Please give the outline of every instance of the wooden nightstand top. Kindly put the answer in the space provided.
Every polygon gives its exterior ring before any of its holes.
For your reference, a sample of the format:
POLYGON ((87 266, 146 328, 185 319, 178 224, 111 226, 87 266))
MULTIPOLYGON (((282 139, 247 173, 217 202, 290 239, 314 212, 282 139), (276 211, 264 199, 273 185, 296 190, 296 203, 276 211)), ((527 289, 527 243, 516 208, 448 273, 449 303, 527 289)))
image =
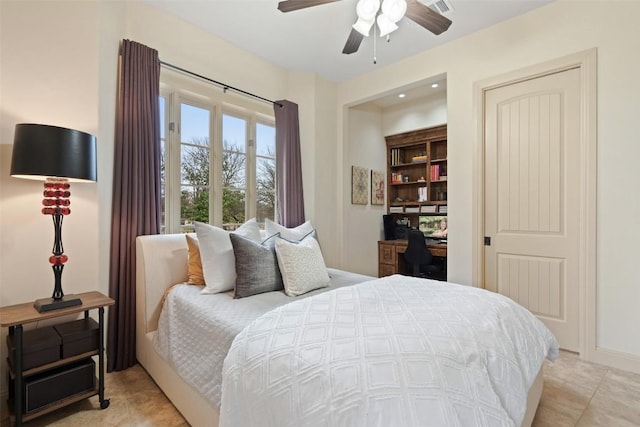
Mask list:
POLYGON ((97 291, 93 291, 79 294, 74 294, 74 296, 81 299, 82 305, 76 306, 40 313, 35 309, 32 302, 25 303, 2 307, 0 307, 0 327, 7 327, 25 324, 62 316, 64 315, 77 313, 92 309, 113 305, 116 304, 114 300, 97 291))

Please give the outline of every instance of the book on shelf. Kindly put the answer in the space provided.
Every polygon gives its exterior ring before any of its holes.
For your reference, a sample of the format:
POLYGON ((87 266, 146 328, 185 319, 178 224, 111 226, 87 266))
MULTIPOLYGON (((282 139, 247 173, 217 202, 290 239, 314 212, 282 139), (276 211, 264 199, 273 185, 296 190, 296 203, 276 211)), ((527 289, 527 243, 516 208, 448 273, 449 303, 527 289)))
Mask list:
POLYGON ((430 166, 430 180, 433 181, 446 181, 447 179, 446 170, 444 165, 440 164, 435 164, 430 166))
POLYGON ((392 172, 391 176, 391 180, 392 184, 409 183, 409 176, 404 174, 400 172, 392 172))
POLYGON ((391 149, 391 165, 393 166, 401 164, 404 163, 402 150, 398 148, 393 148, 395 149, 391 149))
POLYGON ((425 155, 416 155, 418 156, 413 156, 411 161, 413 162, 411 163, 426 162, 427 158, 427 156, 425 155))
POLYGON ((438 212, 443 213, 447 213, 447 205, 440 205, 438 211, 438 212))
POLYGON ((420 211, 420 206, 409 206, 405 207, 405 213, 419 213, 420 211))
POLYGON ((404 211, 404 207, 402 206, 390 206, 389 211, 391 213, 403 213, 404 211))

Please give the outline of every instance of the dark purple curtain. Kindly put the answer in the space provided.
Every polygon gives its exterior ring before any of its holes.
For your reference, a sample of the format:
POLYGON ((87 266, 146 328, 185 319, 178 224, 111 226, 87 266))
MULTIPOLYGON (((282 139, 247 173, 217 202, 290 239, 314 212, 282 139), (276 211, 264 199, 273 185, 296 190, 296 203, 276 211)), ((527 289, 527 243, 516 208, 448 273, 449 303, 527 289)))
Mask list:
POLYGON ((110 308, 108 320, 107 355, 107 372, 122 370, 136 364, 135 343, 136 300, 135 283, 135 240, 138 235, 156 234, 160 232, 161 220, 160 155, 159 86, 160 64, 157 51, 141 44, 124 39, 121 45, 118 96, 117 102, 112 211, 110 264, 109 295, 117 302, 110 308))
POLYGON ((276 146, 276 175, 277 189, 276 193, 277 203, 277 222, 287 227, 295 227, 305 222, 303 191, 298 110, 298 105, 290 101, 282 100, 274 102, 276 146))

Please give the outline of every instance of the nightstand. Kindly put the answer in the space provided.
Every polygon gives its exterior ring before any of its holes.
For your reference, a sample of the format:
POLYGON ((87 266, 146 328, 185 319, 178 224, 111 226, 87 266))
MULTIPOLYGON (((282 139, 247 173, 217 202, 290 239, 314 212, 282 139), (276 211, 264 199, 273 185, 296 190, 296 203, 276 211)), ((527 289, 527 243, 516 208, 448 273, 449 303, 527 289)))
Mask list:
POLYGON ((10 306, 0 307, 0 326, 9 328, 9 336, 15 348, 13 363, 9 362, 9 371, 13 384, 13 401, 9 403, 13 410, 12 417, 15 421, 15 426, 21 426, 23 421, 27 421, 86 398, 98 395, 101 409, 109 407, 109 400, 104 398, 104 307, 115 304, 114 300, 98 292, 94 291, 75 295, 82 300, 82 305, 40 313, 34 308, 32 302, 10 306), (83 312, 85 319, 89 319, 89 310, 98 309, 98 344, 97 349, 67 357, 62 357, 58 360, 25 370, 22 365, 23 360, 23 326, 27 324, 83 312), (25 410, 25 382, 32 378, 42 378, 46 379, 48 375, 55 376, 65 372, 65 368, 72 368, 98 355, 98 384, 89 390, 67 396, 37 409, 31 410, 25 410))

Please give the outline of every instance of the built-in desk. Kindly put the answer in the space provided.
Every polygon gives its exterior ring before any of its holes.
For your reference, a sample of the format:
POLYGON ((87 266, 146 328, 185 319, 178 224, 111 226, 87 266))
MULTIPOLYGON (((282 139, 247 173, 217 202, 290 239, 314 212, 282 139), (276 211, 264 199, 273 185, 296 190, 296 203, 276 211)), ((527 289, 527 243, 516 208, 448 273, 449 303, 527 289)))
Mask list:
MULTIPOLYGON (((394 274, 405 274, 407 271, 403 255, 407 247, 407 240, 384 240, 378 242, 379 263, 378 276, 382 277, 394 274)), ((434 257, 439 257, 444 258, 443 262, 445 267, 443 278, 446 278, 446 268, 447 244, 442 243, 436 244, 426 244, 434 257)))

